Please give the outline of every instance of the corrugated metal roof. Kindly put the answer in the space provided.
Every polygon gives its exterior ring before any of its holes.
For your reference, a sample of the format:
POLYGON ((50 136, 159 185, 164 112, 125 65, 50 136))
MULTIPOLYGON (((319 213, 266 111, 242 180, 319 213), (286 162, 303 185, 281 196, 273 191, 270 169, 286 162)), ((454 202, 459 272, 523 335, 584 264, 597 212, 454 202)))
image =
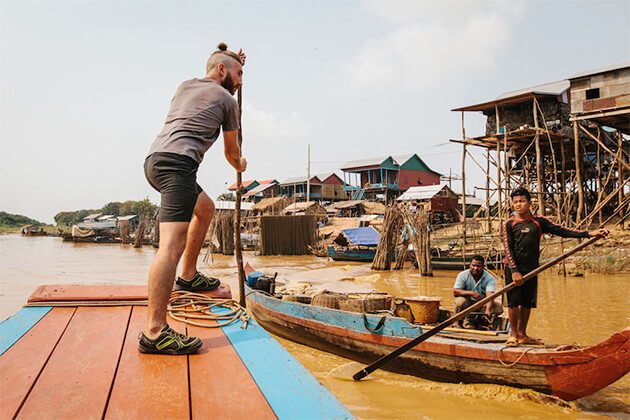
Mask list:
POLYGON ((473 105, 470 105, 452 109, 452 111, 480 111, 490 109, 497 105, 508 103, 517 103, 529 99, 534 95, 539 95, 558 96, 563 94, 568 89, 570 84, 568 80, 562 80, 554 82, 543 84, 503 93, 493 100, 473 105))
POLYGON ((411 187, 396 200, 400 201, 421 200, 427 200, 432 198, 442 190, 446 187, 448 190, 448 186, 444 185, 431 185, 429 186, 419 186, 411 187))
POLYGON ((268 189, 278 184, 272 183, 268 184, 262 184, 254 188, 245 194, 244 193, 244 197, 250 197, 263 192, 268 189))
POLYGON ((607 66, 579 73, 569 78, 569 80, 572 80, 585 77, 591 76, 602 73, 613 71, 630 67, 630 61, 625 61, 627 62, 607 66))
POLYGON ((400 166, 401 166, 415 155, 415 154, 411 153, 413 154, 403 154, 399 155, 391 156, 395 162, 396 163, 400 166))
POLYGON ((501 100, 515 97, 519 96, 523 94, 529 93, 541 95, 546 95, 559 96, 568 89, 570 84, 568 80, 562 80, 554 82, 535 86, 517 90, 507 92, 500 95, 496 100, 501 100))
MULTIPOLYGON (((285 179, 284 181, 280 183, 281 186, 306 183, 307 179, 306 175, 301 177, 294 177, 285 179)), ((311 179, 311 183, 316 182, 321 182, 321 178, 320 180, 315 174, 311 179)))
MULTIPOLYGON (((247 181, 242 181, 242 184, 243 188, 246 188, 254 182, 258 182, 255 180, 245 180, 247 181)), ((235 182, 228 187, 228 190, 236 190, 237 185, 236 182, 235 182)))
POLYGON ((137 217, 137 215, 128 215, 124 216, 121 216, 116 219, 119 221, 131 220, 137 217))
POLYGON ((340 169, 344 170, 345 169, 349 169, 362 167, 369 166, 377 166, 389 158, 391 156, 382 156, 378 157, 370 158, 359 160, 354 160, 344 163, 340 169))
POLYGON ((93 213, 95 214, 90 214, 85 217, 84 220, 87 219, 96 219, 96 218, 101 216, 104 213, 93 213))

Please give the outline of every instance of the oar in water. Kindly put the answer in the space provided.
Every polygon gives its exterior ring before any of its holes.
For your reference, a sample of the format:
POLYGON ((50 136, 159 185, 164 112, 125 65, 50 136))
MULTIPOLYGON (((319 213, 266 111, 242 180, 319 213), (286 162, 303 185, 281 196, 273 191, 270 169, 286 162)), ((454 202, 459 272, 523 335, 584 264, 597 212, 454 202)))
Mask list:
MULTIPOLYGON (((477 302, 466 309, 456 314, 414 339, 390 353, 382 357, 353 375, 353 379, 358 381, 364 378, 375 370, 380 368, 385 364, 441 331, 455 322, 465 317, 470 313, 480 308, 489 302, 518 286, 514 283, 512 283, 477 302)), ((523 281, 527 281, 540 273, 581 250, 587 247, 599 239, 599 237, 593 237, 563 254, 537 268, 537 269, 523 276, 523 281)))

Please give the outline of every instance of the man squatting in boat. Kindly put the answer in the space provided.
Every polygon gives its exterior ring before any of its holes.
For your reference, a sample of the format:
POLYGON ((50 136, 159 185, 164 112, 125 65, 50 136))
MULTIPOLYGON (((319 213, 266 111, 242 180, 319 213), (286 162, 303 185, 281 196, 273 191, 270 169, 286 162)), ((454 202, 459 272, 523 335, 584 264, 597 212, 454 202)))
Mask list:
POLYGON ((166 318, 167 306, 175 279, 177 266, 181 257, 182 261, 181 275, 177 278, 176 285, 181 289, 193 292, 215 290, 221 282, 196 270, 197 259, 215 210, 214 203, 196 182, 197 170, 206 152, 216 140, 221 128, 223 132, 225 159, 239 172, 245 171, 248 162, 241 157, 238 143, 239 115, 238 103, 233 96, 242 83, 242 68, 246 58, 240 49, 238 53, 227 50, 227 45, 221 43, 208 59, 205 78, 184 81, 178 88, 171 102, 164 126, 153 143, 144 164, 145 175, 150 185, 161 194, 159 250, 155 256, 148 274, 148 317, 146 326, 139 338, 139 351, 144 353, 187 354, 197 351, 203 345, 199 338, 178 333, 168 326, 166 318))
MULTIPOLYGON (((485 260, 483 256, 477 255, 472 257, 469 269, 461 272, 457 275, 453 288, 453 292, 455 299, 455 310, 457 313, 464 310, 476 302, 495 292, 496 290, 496 280, 494 276, 485 269, 485 260)), ((484 306, 484 314, 480 317, 475 317, 470 315, 464 319, 462 324, 463 328, 472 329, 478 327, 490 327, 496 323, 496 317, 503 312, 501 303, 493 299, 484 306)))
POLYGON ((545 232, 566 238, 606 237, 610 231, 603 229, 598 229, 591 231, 578 231, 555 224, 546 217, 531 214, 531 194, 526 188, 518 188, 511 193, 512 206, 514 210, 513 216, 503 224, 503 238, 506 257, 505 278, 506 285, 513 282, 518 286, 507 293, 508 309, 508 314, 511 327, 511 334, 505 346, 515 347, 521 344, 541 344, 540 340, 529 337, 526 332, 531 309, 537 307, 537 276, 523 282, 523 276, 539 267, 540 245, 540 239, 545 232))

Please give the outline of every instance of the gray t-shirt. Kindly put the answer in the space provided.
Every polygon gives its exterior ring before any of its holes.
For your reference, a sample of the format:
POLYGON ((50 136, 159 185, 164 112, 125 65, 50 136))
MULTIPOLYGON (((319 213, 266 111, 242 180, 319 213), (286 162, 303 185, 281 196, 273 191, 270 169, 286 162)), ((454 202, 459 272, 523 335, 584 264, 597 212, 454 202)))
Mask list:
POLYGON ((213 80, 209 78, 186 80, 178 88, 173 99, 163 128, 151 146, 148 154, 159 152, 167 152, 189 156, 199 163, 203 160, 203 156, 216 140, 221 127, 225 132, 239 129, 238 104, 234 97, 224 88, 213 80))

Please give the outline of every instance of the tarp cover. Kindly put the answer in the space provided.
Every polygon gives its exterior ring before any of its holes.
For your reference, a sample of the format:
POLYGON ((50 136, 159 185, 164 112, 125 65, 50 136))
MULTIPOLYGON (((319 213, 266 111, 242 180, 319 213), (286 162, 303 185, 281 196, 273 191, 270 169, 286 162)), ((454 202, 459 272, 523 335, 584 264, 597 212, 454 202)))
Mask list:
POLYGON ((370 246, 377 246, 380 240, 380 235, 378 231, 372 227, 360 227, 358 228, 354 228, 344 229, 342 232, 347 238, 349 242, 355 245, 370 246))

